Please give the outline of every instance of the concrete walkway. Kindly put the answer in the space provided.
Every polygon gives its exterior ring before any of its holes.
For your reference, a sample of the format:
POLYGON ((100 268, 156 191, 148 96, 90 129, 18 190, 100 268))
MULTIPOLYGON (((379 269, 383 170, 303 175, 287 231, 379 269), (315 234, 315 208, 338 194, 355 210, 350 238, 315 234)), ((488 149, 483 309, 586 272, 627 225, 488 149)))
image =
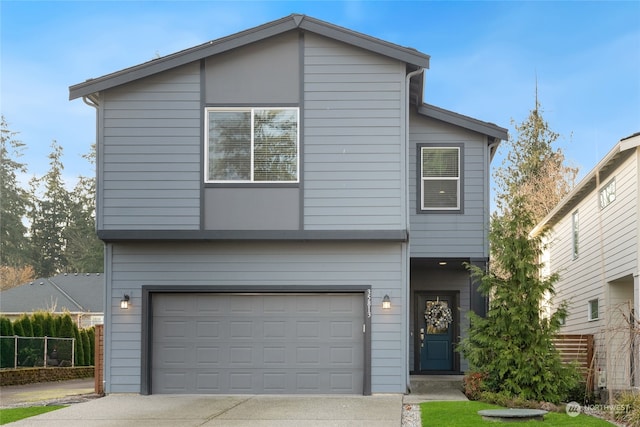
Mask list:
POLYGON ((404 396, 403 403, 408 404, 416 404, 428 401, 464 401, 468 400, 461 390, 463 375, 411 375, 411 393, 404 396))

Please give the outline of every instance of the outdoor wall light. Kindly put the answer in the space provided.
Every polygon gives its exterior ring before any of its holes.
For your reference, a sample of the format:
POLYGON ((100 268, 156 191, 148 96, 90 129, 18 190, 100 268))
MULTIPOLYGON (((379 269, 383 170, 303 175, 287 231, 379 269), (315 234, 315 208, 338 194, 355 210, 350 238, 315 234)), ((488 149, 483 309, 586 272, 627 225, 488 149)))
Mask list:
POLYGON ((129 302, 130 298, 128 294, 125 294, 120 302, 120 308, 123 309, 128 309, 129 307, 129 302))
POLYGON ((385 309, 389 309, 391 308, 391 304, 390 297, 387 295, 386 294, 383 298, 382 303, 382 308, 385 309))

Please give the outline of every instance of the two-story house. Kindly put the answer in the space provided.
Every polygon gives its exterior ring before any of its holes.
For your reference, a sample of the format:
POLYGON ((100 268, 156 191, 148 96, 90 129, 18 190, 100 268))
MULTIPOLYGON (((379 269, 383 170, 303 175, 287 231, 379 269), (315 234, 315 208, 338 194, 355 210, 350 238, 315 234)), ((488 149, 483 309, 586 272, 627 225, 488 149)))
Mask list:
POLYGON ((640 363, 638 333, 640 325, 637 320, 640 298, 639 272, 640 258, 640 237, 638 227, 640 216, 639 196, 640 192, 640 132, 621 140, 535 228, 533 234, 545 231, 543 257, 545 273, 559 273, 560 279, 555 288, 554 305, 566 300, 569 310, 560 333, 593 335, 595 358, 592 368, 595 374, 595 386, 618 390, 639 385, 638 367, 640 363))
POLYGON ((489 166, 498 143, 508 137, 504 128, 422 103, 424 72, 429 66, 429 55, 302 15, 291 16, 70 87, 70 99, 80 98, 97 109, 97 233, 106 245, 105 392, 110 393, 405 393, 412 372, 459 373, 467 365, 453 352, 470 308, 482 313, 485 305, 462 262, 484 265, 488 260, 489 166))

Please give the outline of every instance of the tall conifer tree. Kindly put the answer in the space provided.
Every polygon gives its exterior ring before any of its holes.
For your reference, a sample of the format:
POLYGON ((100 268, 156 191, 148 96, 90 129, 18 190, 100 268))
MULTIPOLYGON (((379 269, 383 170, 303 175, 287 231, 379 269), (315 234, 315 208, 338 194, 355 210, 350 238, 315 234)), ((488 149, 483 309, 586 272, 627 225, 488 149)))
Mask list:
POLYGON ((19 173, 26 173, 26 166, 17 160, 22 154, 25 144, 17 139, 17 133, 10 130, 3 115, 0 119, 0 250, 0 265, 5 267, 20 268, 28 264, 28 241, 26 235, 27 228, 23 223, 22 218, 26 215, 29 201, 27 192, 21 187, 18 178, 19 173))

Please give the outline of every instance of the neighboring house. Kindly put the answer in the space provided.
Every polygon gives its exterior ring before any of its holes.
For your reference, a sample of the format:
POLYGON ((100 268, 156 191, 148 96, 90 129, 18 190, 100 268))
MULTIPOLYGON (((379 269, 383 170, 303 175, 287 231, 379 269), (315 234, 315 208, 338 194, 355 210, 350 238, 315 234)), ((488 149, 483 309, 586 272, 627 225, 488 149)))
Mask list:
POLYGON ((468 365, 453 351, 470 308, 483 314, 485 305, 462 262, 484 266, 488 260, 489 164, 499 142, 508 136, 503 128, 422 103, 424 72, 430 63, 428 55, 302 15, 291 16, 70 87, 70 99, 82 98, 97 109, 97 230, 106 247, 105 389, 107 393, 405 393, 412 373, 460 373, 468 365), (452 322, 438 329, 425 325, 424 310, 446 304, 452 309, 452 322), (126 294, 129 309, 119 308, 126 294))
POLYGON ((83 328, 103 323, 104 315, 104 275, 97 273, 63 273, 50 278, 39 278, 27 283, 0 292, 0 314, 13 321, 17 319, 23 314, 30 314, 41 311, 57 314, 69 313, 79 327, 83 328))
POLYGON ((546 247, 543 252, 545 273, 558 273, 561 279, 556 285, 555 305, 566 300, 569 304, 569 311, 561 332, 569 334, 593 334, 596 360, 593 368, 596 374, 596 386, 612 389, 622 389, 640 385, 638 371, 640 365, 637 316, 639 305, 639 276, 640 240, 638 226, 640 215, 639 193, 640 185, 640 152, 640 132, 620 141, 553 211, 533 229, 533 235, 547 229, 544 241, 546 247))

